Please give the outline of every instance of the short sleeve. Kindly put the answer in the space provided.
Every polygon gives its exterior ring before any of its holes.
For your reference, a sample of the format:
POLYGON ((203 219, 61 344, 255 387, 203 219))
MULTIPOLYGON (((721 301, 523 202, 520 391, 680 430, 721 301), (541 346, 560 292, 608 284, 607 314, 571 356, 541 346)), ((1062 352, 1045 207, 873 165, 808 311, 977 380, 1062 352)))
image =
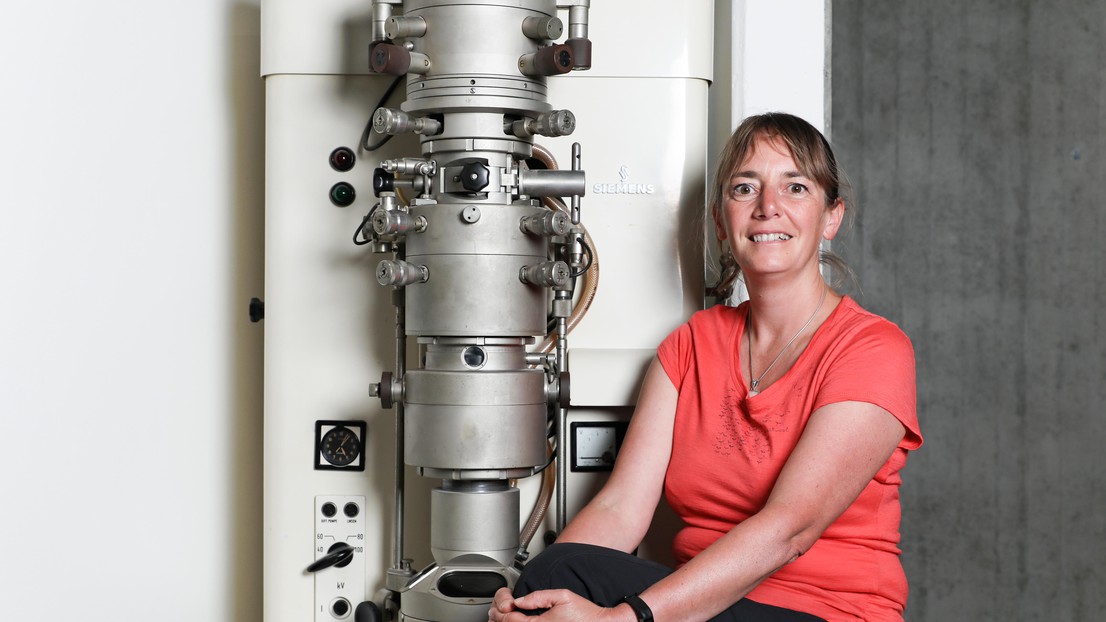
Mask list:
POLYGON ((691 329, 689 324, 685 323, 673 331, 662 341, 657 350, 657 357, 676 390, 679 391, 691 365, 691 359, 693 354, 691 329))
POLYGON ((917 449, 923 442, 917 417, 915 360, 913 347, 909 339, 899 328, 889 321, 880 318, 877 322, 867 323, 854 331, 848 331, 839 343, 835 344, 827 361, 824 377, 815 400, 814 408, 842 401, 858 401, 874 404, 886 410, 902 423, 907 431, 900 446, 909 450, 917 449))

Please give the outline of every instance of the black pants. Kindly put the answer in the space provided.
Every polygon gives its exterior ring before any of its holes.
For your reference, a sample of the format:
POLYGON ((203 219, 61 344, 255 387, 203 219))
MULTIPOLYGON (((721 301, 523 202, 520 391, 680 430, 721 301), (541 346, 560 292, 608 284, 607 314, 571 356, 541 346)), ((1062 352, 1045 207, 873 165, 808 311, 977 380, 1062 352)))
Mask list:
MULTIPOLYGON (((612 607, 620 603, 625 596, 640 593, 672 572, 667 566, 639 558, 616 550, 585 544, 565 543, 551 545, 526 566, 514 590, 516 597, 535 591, 547 589, 567 589, 603 607, 612 607)), ((812 615, 742 599, 712 619, 713 622, 826 622, 812 615)))

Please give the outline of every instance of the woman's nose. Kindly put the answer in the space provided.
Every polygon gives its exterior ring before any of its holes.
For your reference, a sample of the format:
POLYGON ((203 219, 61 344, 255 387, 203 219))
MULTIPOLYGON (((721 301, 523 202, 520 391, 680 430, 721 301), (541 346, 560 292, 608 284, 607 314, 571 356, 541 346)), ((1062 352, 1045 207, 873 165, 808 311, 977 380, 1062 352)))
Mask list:
POLYGON ((757 198, 754 206, 753 215, 754 218, 765 219, 778 215, 778 197, 768 192, 760 194, 757 198))

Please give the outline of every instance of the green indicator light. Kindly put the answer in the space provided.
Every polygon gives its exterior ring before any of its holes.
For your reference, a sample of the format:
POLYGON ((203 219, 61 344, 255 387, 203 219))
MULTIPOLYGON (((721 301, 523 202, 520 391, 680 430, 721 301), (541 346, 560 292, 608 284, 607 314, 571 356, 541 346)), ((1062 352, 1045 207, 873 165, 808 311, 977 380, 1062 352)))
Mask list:
POLYGON ((331 187, 329 195, 331 202, 340 207, 344 207, 348 206, 354 202, 356 194, 353 186, 346 182, 340 182, 331 187))

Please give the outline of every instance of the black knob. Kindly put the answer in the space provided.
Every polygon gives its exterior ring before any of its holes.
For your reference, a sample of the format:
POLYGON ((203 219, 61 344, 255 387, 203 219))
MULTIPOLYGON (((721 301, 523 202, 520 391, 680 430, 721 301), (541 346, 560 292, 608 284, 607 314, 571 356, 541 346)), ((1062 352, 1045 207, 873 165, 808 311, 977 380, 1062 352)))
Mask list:
POLYGON ((384 408, 388 409, 392 408, 394 403, 393 386, 392 382, 393 376, 392 372, 386 372, 388 371, 382 373, 381 380, 379 387, 379 397, 384 408))
POLYGON ((393 44, 381 42, 372 45, 369 50, 369 63, 371 70, 377 73, 388 74, 399 76, 405 75, 410 67, 411 63, 411 53, 403 47, 393 44))
POLYGON ((472 162, 462 167, 461 180, 462 187, 470 192, 479 192, 488 186, 490 174, 488 169, 483 163, 477 162, 472 162))
POLYGON ((374 602, 366 601, 358 605, 354 613, 354 622, 383 622, 383 617, 379 608, 374 602))
POLYGON ((251 322, 256 323, 264 319, 264 302, 258 298, 255 297, 250 299, 249 306, 249 317, 251 322))
POLYGON ((353 546, 343 542, 337 542, 328 549, 328 554, 320 558, 306 568, 306 572, 311 573, 334 566, 339 567, 347 567, 352 560, 355 550, 353 546))
POLYGON ((375 168, 373 176, 373 191, 375 196, 379 197, 382 192, 394 192, 394 186, 395 176, 382 168, 375 168))

